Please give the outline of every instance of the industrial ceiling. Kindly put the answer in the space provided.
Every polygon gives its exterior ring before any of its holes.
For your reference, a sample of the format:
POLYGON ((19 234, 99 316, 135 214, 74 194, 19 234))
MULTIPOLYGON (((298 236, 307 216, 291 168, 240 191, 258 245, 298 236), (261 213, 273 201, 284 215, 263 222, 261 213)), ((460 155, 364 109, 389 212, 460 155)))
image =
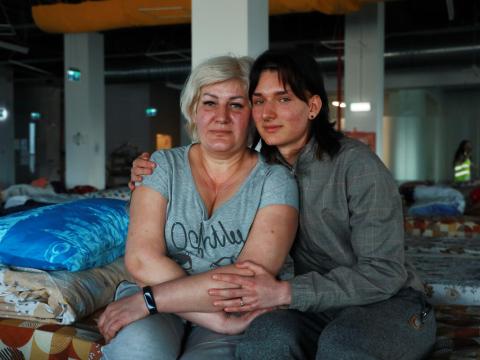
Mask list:
MULTIPOLYGON (((105 35, 105 52, 107 81, 126 81, 152 78, 175 82, 185 77, 190 64, 190 0, 161 1, 157 0, 97 0, 93 1, 17 0, 0 0, 0 66, 13 67, 15 81, 61 81, 63 69, 63 32, 100 31, 105 35)), ((387 69, 467 66, 480 67, 480 0, 391 0, 385 2, 385 57, 387 69)), ((376 1, 368 0, 270 0, 270 14, 269 23, 271 48, 296 47, 311 52, 324 66, 327 71, 336 71, 336 58, 343 45, 344 14, 357 10, 366 3, 376 1)))

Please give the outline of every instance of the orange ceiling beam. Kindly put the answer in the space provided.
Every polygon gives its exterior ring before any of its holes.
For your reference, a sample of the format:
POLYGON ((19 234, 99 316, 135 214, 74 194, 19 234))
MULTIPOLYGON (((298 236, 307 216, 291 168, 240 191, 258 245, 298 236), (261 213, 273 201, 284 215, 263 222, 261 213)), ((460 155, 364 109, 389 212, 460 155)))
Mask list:
MULTIPOLYGON (((95 1, 86 1, 74 4, 61 3, 32 6, 32 16, 37 26, 44 31, 54 33, 68 33, 101 31, 121 28, 189 23, 191 19, 191 0, 97 0, 95 1)), ((272 16, 281 14, 318 11, 327 14, 342 14, 357 11, 366 3, 378 2, 380 0, 269 0, 269 11, 272 16)))

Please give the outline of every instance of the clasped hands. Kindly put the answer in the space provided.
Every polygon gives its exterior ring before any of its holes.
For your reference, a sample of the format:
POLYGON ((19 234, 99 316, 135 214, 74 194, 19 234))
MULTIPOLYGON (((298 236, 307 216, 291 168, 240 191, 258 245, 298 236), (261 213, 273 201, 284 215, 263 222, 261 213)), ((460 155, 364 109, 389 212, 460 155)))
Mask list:
POLYGON ((279 281, 263 267, 251 261, 245 261, 234 264, 237 268, 250 270, 255 276, 246 276, 235 274, 217 273, 212 275, 212 279, 221 282, 232 284, 238 286, 235 288, 217 288, 208 290, 208 295, 219 297, 223 299, 214 301, 213 305, 222 309, 226 312, 247 312, 262 309, 273 309, 290 303, 290 286, 287 282, 279 281))
MULTIPOLYGON (((222 321, 229 321, 232 333, 240 332, 257 316, 289 303, 289 295, 290 291, 289 284, 278 280, 263 267, 250 261, 243 261, 234 265, 239 268, 250 270, 255 276, 250 276, 222 273, 216 273, 212 275, 212 279, 219 282, 219 287, 207 290, 209 295, 216 298, 212 304, 226 313, 251 313, 251 316, 236 319, 227 317, 222 321), (224 288, 220 286, 222 282, 236 285, 236 288, 224 288), (241 329, 236 332, 232 329, 241 329)), ((107 343, 124 327, 149 315, 142 296, 140 292, 131 296, 110 303, 98 321, 98 327, 107 343)))

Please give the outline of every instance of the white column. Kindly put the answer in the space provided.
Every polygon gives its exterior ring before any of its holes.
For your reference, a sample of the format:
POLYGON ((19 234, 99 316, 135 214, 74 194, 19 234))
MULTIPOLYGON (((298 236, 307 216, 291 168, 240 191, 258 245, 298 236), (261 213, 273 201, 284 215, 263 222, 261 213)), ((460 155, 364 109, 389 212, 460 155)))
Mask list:
POLYGON ((383 121, 384 97, 384 3, 365 5, 360 11, 346 16, 345 43, 345 99, 347 106, 345 113, 345 130, 349 131, 354 130, 372 132, 376 132, 376 152, 381 158, 383 146, 383 121), (370 102, 371 111, 361 112, 352 112, 349 105, 357 102, 370 102))
POLYGON ((2 110, 2 114, 0 114, 0 190, 15 183, 15 163, 14 158, 15 144, 13 108, 13 82, 11 69, 3 66, 0 70, 0 107, 2 110), (5 120, 3 117, 5 116, 3 109, 7 111, 5 120))
POLYGON ((64 34, 64 54, 65 74, 69 68, 81 71, 80 81, 70 81, 65 78, 65 136, 66 186, 70 188, 79 185, 90 185, 100 189, 104 189, 106 180, 105 157, 105 97, 103 35, 95 33, 84 33, 80 34, 64 34))
POLYGON ((268 48, 268 0, 192 0, 192 66, 196 65, 203 60, 213 56, 229 54, 240 56, 246 55, 255 57, 268 48))

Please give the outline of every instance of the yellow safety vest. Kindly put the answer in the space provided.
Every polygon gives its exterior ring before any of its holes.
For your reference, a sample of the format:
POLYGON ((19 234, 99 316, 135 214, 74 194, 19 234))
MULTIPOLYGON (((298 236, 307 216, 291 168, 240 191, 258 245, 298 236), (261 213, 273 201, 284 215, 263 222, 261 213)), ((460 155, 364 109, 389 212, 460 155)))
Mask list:
POLYGON ((461 182, 470 181, 471 177, 471 163, 470 159, 466 159, 462 164, 456 165, 455 164, 454 170, 455 174, 454 175, 454 180, 457 182, 461 182))

